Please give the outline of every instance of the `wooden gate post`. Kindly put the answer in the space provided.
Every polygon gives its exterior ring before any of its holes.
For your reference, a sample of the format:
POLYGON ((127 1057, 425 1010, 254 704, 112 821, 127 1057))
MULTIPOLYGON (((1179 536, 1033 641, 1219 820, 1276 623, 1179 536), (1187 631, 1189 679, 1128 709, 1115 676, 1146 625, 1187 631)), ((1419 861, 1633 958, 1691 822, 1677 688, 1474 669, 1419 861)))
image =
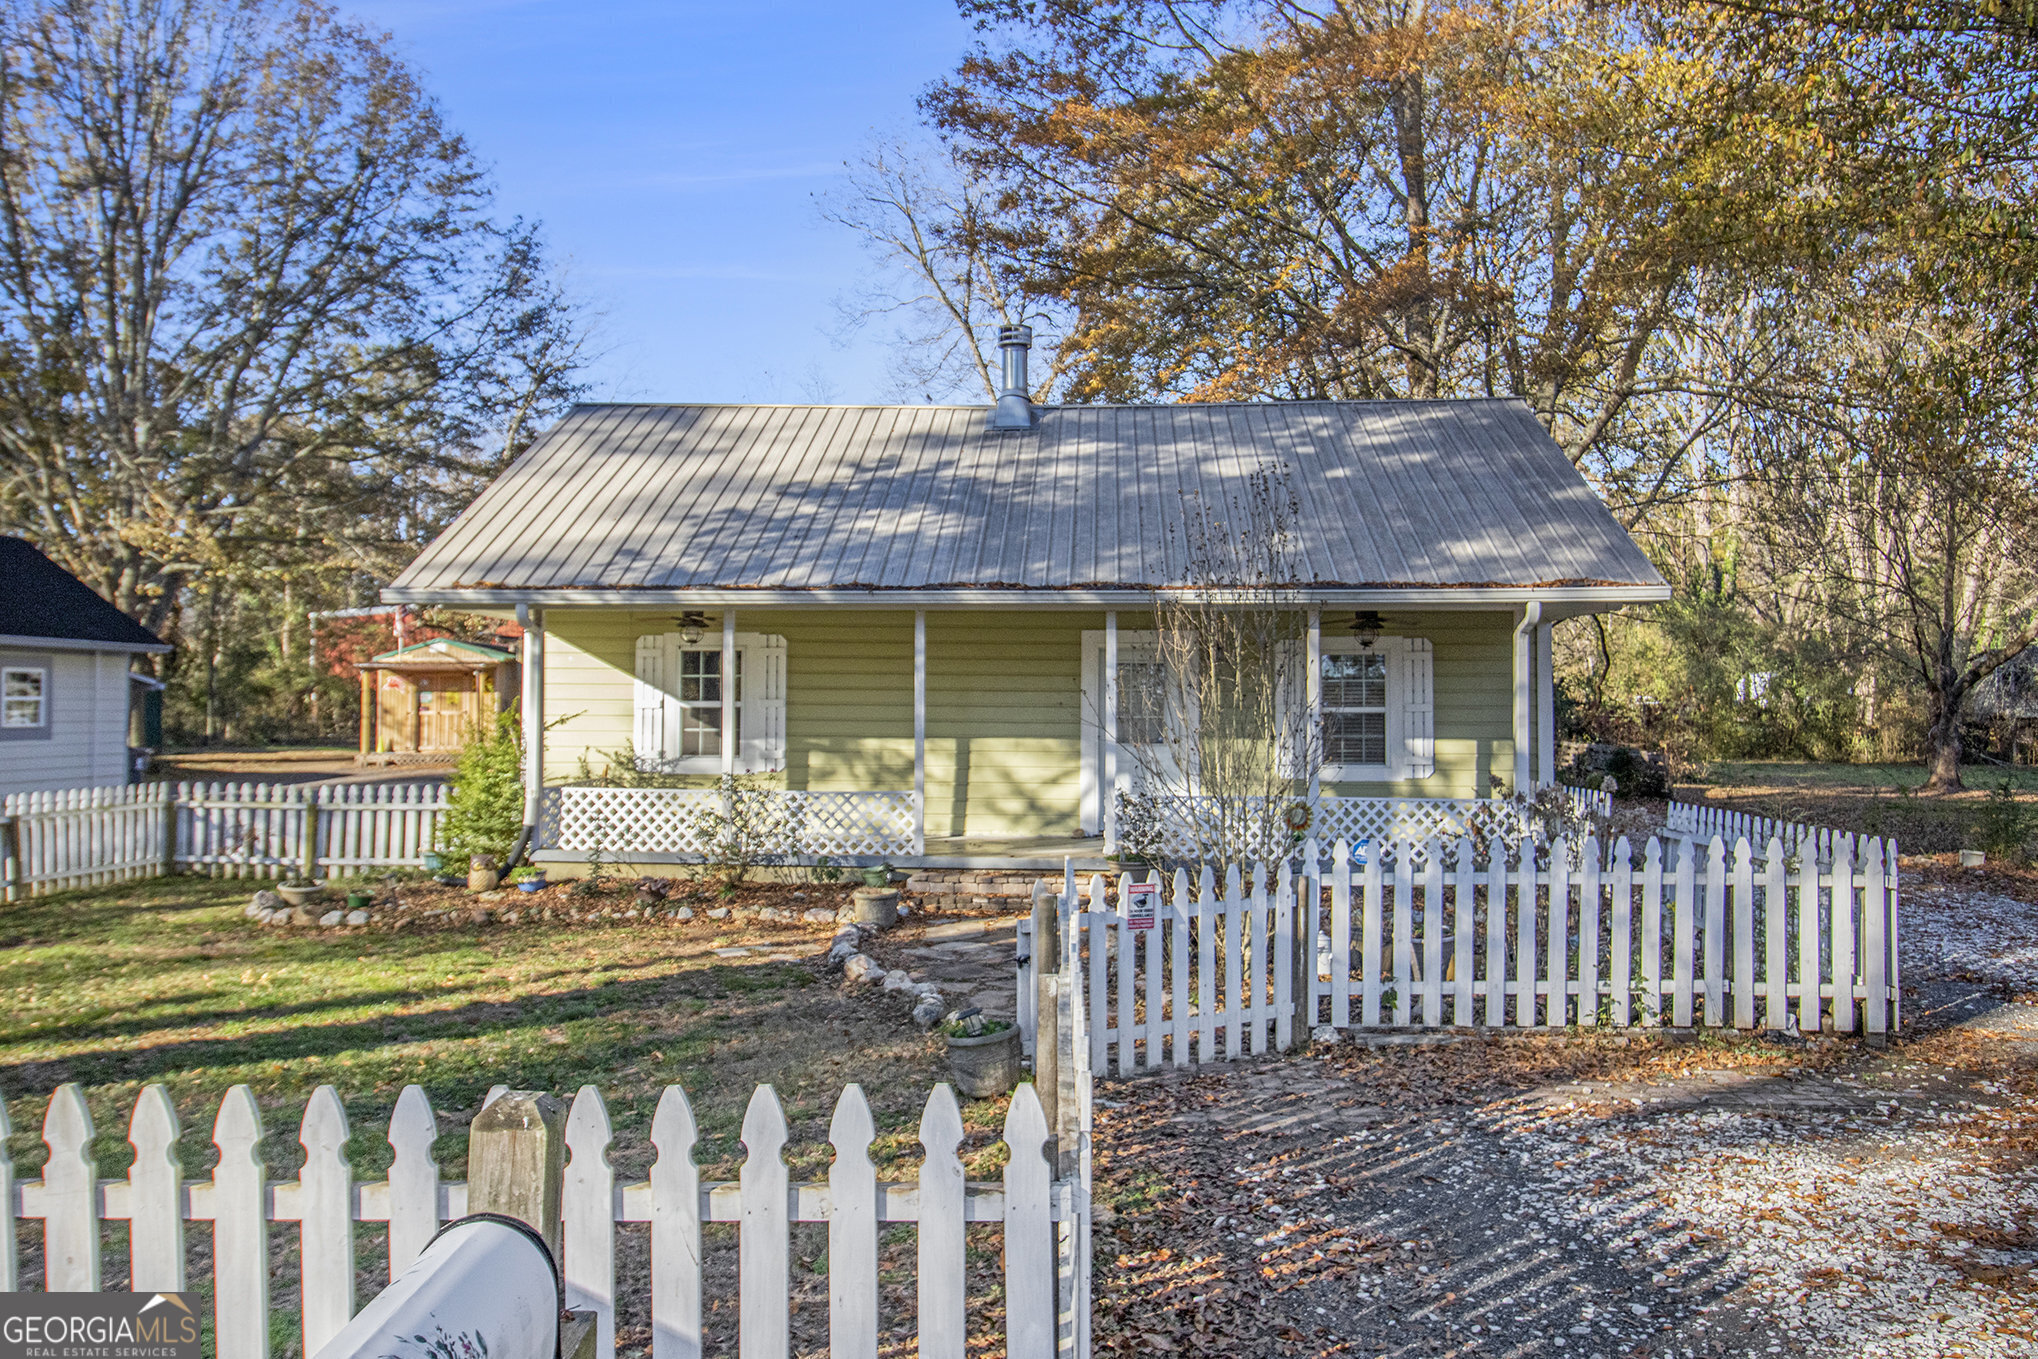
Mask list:
POLYGON ((301 880, 314 882, 317 878, 318 844, 318 802, 316 789, 308 788, 300 790, 302 805, 300 857, 301 880))
POLYGON ((1035 989, 1034 1084, 1040 1097, 1047 1127, 1052 1135, 1059 1131, 1059 1018, 1057 1006, 1057 989, 1062 957, 1058 903, 1047 881, 1036 879, 1032 891, 1032 949, 1031 966, 1035 989))
POLYGON ((4 899, 9 902, 21 900, 25 878, 21 837, 17 817, 0 817, 0 867, 4 867, 4 899))
POLYGON ((1295 923, 1291 967, 1293 1019, 1291 1030, 1291 1044, 1294 1049, 1306 1049, 1311 1041, 1311 1035, 1318 1022, 1313 990, 1316 980, 1318 922, 1321 913, 1316 864, 1312 856, 1308 858, 1297 875, 1292 917, 1295 923))
POLYGON ((470 1126, 468 1212, 492 1212, 522 1221, 537 1231, 558 1263, 561 1259, 561 1206, 567 1109, 565 1103, 543 1092, 509 1091, 487 1104, 470 1126))
POLYGON ((160 832, 162 836, 160 870, 162 876, 172 876, 176 872, 179 819, 177 795, 178 785, 166 782, 160 785, 160 798, 162 803, 160 832))

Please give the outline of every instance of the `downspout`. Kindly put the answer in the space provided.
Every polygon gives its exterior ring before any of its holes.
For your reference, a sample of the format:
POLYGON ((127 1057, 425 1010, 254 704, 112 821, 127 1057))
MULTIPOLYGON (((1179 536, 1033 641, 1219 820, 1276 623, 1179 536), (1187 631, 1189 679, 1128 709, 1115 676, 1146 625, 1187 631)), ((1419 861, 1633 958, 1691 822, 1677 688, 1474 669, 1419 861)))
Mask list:
POLYGON ((1513 635, 1513 706, 1514 792, 1519 795, 1532 794, 1530 762, 1534 728, 1532 696, 1534 675, 1530 652, 1534 632, 1541 619, 1541 601, 1527 601, 1513 635))
POLYGON ((523 630, 520 715, 524 731, 524 801, 523 824, 501 871, 505 874, 523 862, 536 837, 542 794, 543 725, 543 614, 520 602, 516 607, 516 619, 523 630))

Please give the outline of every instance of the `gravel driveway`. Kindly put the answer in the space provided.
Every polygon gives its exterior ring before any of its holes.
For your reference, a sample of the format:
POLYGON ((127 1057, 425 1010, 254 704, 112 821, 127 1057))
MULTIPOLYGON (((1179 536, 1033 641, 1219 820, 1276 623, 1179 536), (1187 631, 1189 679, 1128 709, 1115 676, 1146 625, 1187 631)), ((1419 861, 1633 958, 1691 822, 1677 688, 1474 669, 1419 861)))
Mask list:
POLYGON ((1265 1355, 1721 1356, 1770 1354, 1908 1356, 2033 1354, 2038 1281, 2038 1008, 2016 1000, 2038 991, 2038 908, 2007 898, 1921 883, 1907 889, 1904 949, 1907 1037, 1885 1051, 1838 1039, 1792 1042, 1442 1035, 1098 1085, 1099 1351, 1265 1355))

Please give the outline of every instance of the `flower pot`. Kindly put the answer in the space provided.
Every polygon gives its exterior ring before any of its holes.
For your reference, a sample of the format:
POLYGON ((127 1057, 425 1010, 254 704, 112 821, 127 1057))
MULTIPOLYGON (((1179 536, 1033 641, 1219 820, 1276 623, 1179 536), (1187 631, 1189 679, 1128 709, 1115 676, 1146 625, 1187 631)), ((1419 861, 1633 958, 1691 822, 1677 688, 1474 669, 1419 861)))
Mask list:
POLYGON ((347 894, 346 901, 348 910, 367 910, 373 905, 373 893, 364 891, 354 891, 347 894))
POLYGON ((296 885, 284 883, 276 885, 276 892, 293 907, 301 907, 323 895, 325 888, 323 883, 313 883, 306 885, 296 885))
POLYGON ((862 887, 852 893, 852 920, 858 924, 867 924, 882 929, 888 929, 897 925, 899 892, 883 887, 862 887))
POLYGON ((890 886, 891 870, 888 864, 860 869, 859 871, 866 887, 880 889, 890 886))
POLYGON ((994 1097, 1008 1092, 1017 1082, 1020 1072, 1020 1034, 1016 1026, 976 1037, 952 1036, 947 1039, 950 1074, 961 1093, 974 1098, 994 1097))
POLYGON ((422 865, 428 872, 436 874, 443 868, 444 862, 442 854, 432 851, 428 851, 422 854, 422 865))
POLYGON ((518 890, 527 893, 535 893, 543 889, 547 884, 545 877, 541 874, 534 877, 530 877, 519 880, 515 885, 518 890))

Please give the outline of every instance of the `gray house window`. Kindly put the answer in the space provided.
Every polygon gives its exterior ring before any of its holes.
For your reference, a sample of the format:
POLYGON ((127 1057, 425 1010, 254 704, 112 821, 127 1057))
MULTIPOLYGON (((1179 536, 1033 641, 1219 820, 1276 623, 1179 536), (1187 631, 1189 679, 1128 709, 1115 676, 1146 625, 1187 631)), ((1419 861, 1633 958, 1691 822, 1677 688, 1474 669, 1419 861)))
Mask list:
POLYGON ((0 663, 0 740, 48 739, 52 731, 52 676, 48 663, 0 663))

